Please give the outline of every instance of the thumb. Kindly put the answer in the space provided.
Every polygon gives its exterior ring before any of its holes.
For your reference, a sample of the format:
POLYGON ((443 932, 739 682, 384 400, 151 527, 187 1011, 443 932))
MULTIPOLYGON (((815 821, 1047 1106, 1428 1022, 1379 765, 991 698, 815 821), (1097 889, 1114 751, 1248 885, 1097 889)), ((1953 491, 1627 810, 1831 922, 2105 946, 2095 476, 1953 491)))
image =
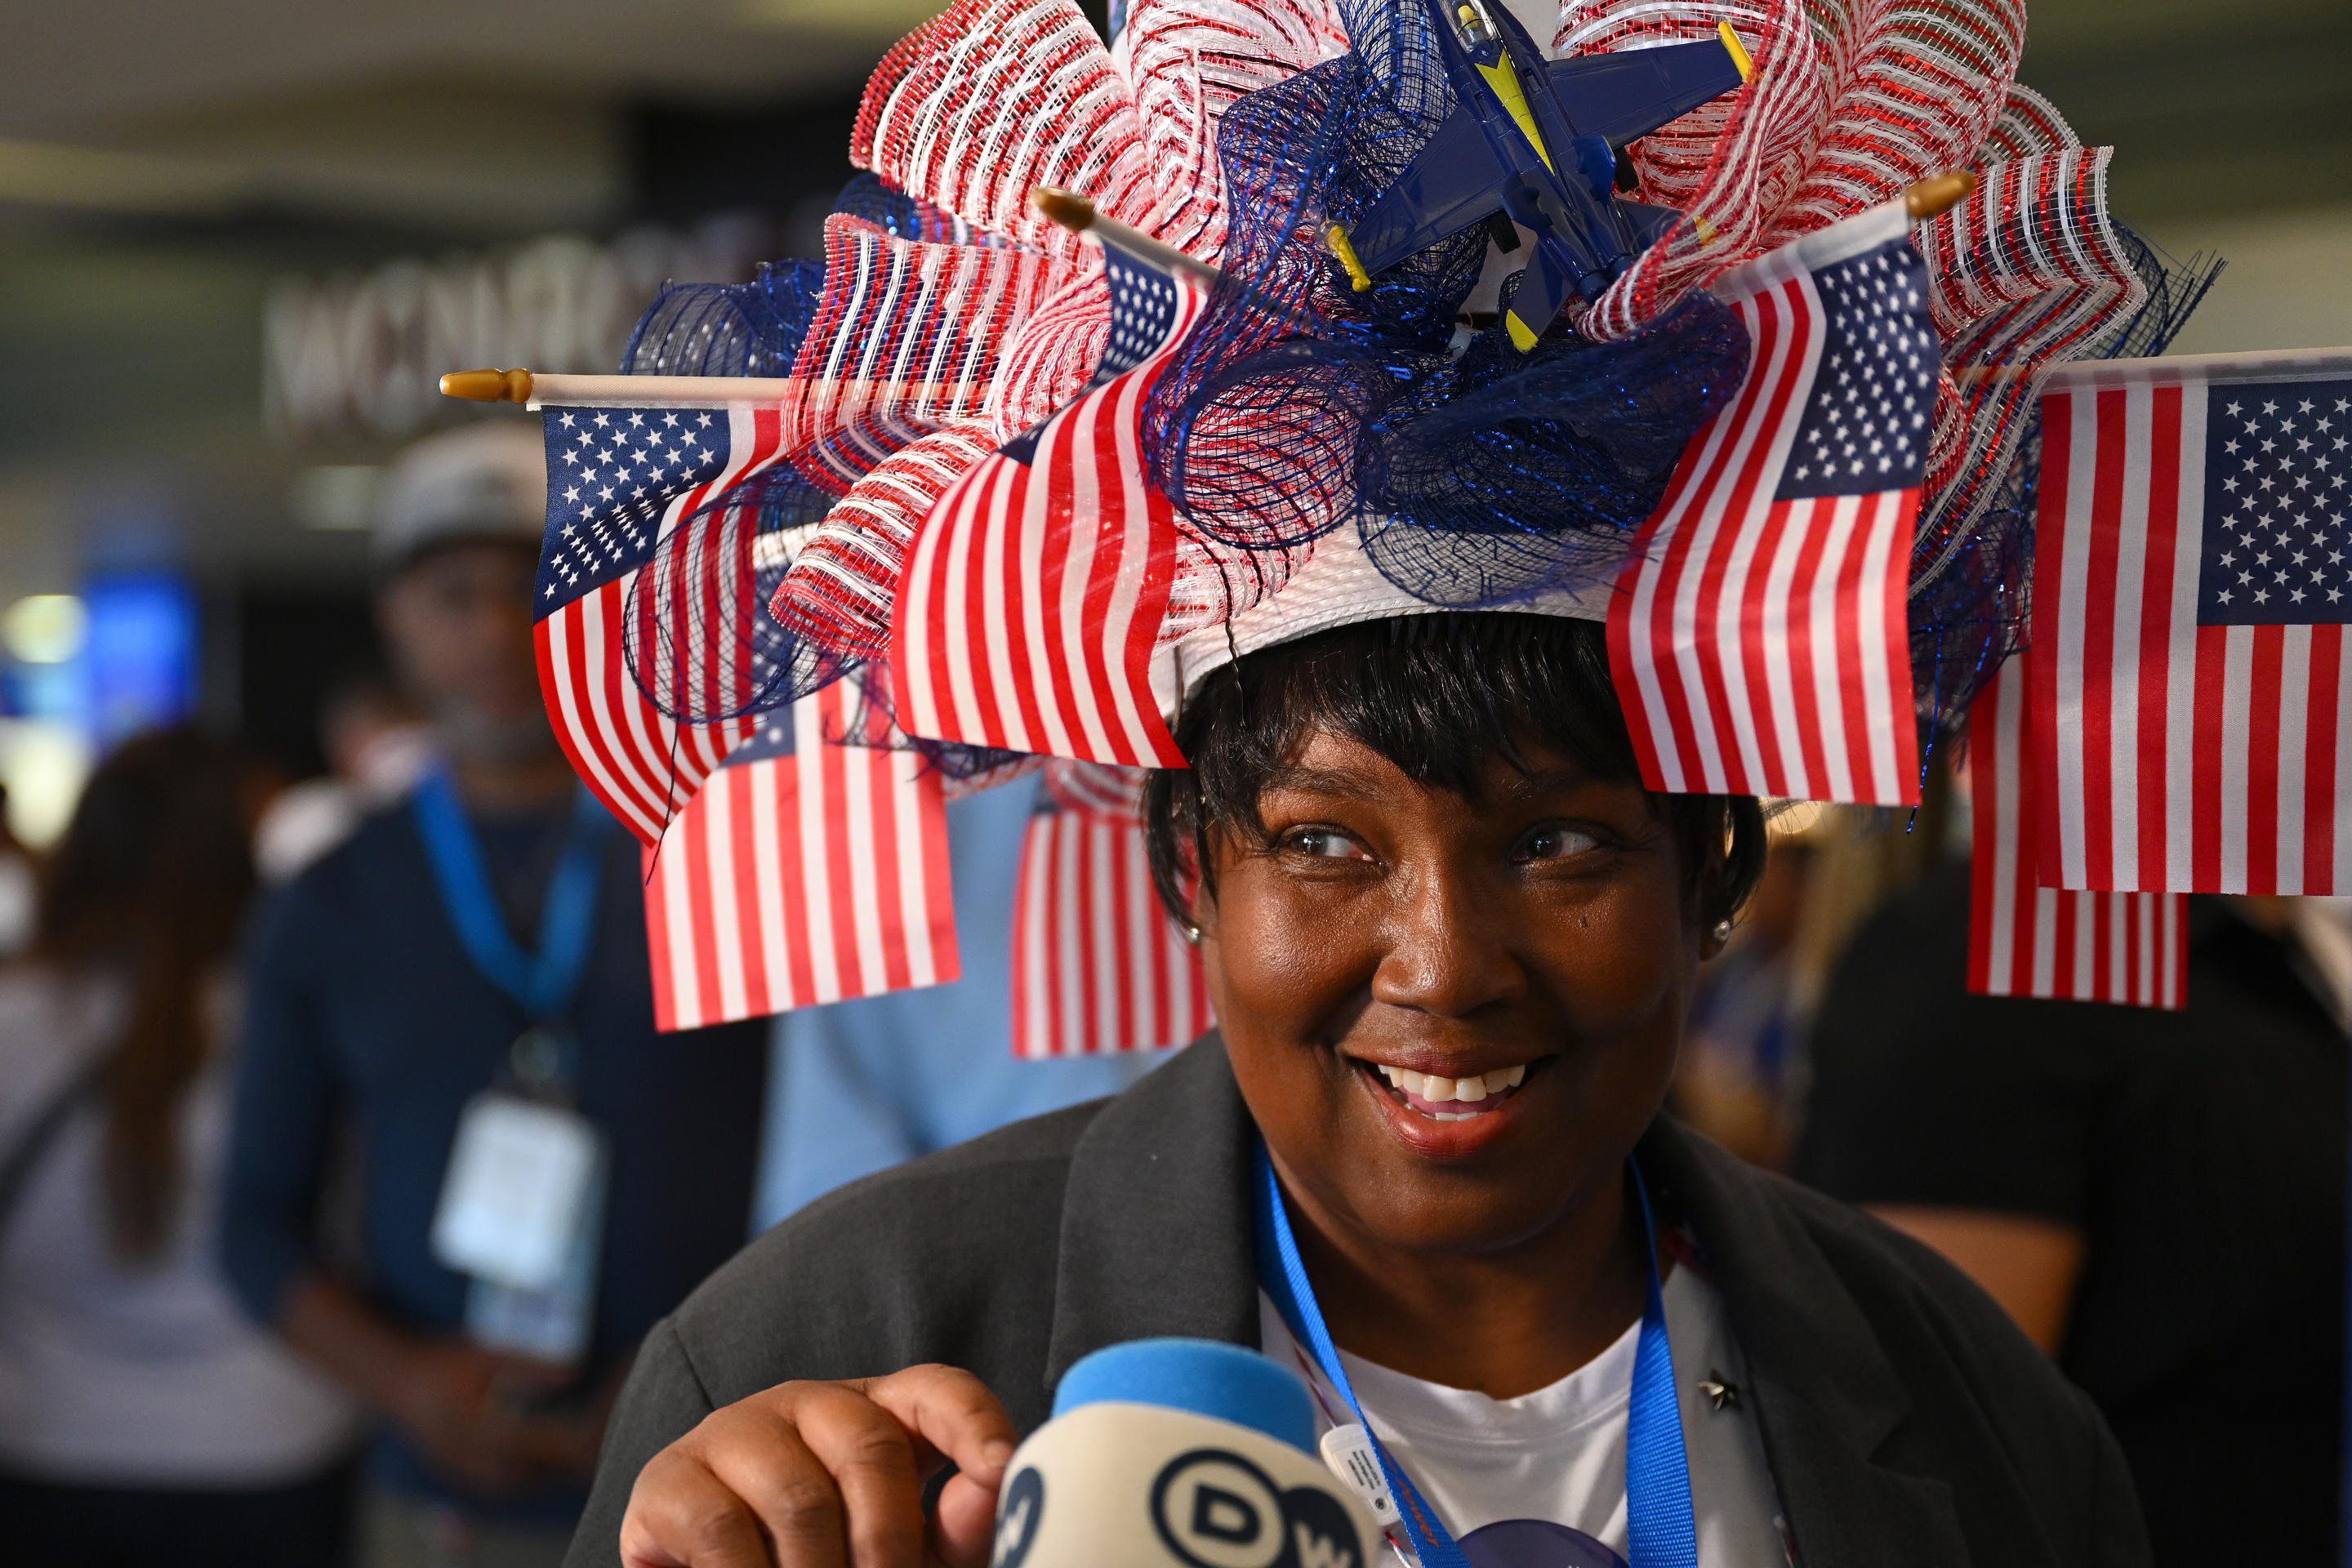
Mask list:
POLYGON ((934 1551, 943 1568, 987 1568, 992 1554, 996 1490, 959 1471, 944 1484, 935 1508, 934 1551))

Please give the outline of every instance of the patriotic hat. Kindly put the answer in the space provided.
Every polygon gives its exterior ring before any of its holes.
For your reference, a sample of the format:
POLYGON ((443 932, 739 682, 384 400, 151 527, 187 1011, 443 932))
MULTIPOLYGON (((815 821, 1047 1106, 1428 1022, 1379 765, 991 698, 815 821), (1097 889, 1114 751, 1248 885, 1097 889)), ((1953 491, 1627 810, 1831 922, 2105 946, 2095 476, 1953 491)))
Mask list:
MULTIPOLYGON (((823 259, 766 266, 750 285, 670 287, 641 323, 619 378, 506 377, 490 389, 549 409, 550 507, 541 657, 551 712, 583 774, 650 844, 711 800, 740 745, 856 691, 832 739, 890 751, 897 812, 1047 766, 1053 809, 1129 835, 1078 871, 1033 857, 1018 928, 1047 942, 1039 900, 1144 909, 1136 770, 1184 764, 1171 731, 1187 690, 1234 656, 1364 618, 1464 609, 1605 620, 1618 687, 1651 788, 1900 805, 1917 801, 1924 756, 2024 641, 2043 380, 2065 361, 2159 353, 2216 270, 2171 267, 2105 211, 2106 148, 2089 147, 2016 76, 2023 0, 1567 0, 1552 37, 1531 40, 1496 0, 1132 0, 1107 46, 1071 0, 961 0, 889 50, 866 87, 823 259), (1707 49, 1739 68, 1728 87, 1632 140, 1577 139, 1583 199, 1636 243, 1622 262, 1572 278, 1488 202, 1391 261, 1372 237, 1396 229, 1392 191, 1496 155, 1460 88, 1464 39, 1537 61, 1564 104, 1598 102, 1642 72, 1707 49), (1966 200, 1922 198, 1954 170, 1974 172, 1966 200)), ((1016 1031, 1033 1051, 1167 1043, 1175 980, 1088 991, 1072 974, 1172 959, 1149 914, 1070 918, 1097 947, 1025 982, 1059 1021, 1016 1031)), ((760 990, 704 951, 739 939, 672 912, 669 936, 703 954, 682 1023, 914 984, 863 936, 834 977, 760 990)), ((946 978, 917 834, 850 882, 896 876, 899 910, 841 912, 857 930, 920 926, 929 977, 946 978)), ((676 884, 677 900, 771 909, 774 868, 708 835, 713 881, 676 884)), ((837 832, 872 838, 887 814, 861 805, 837 832)))

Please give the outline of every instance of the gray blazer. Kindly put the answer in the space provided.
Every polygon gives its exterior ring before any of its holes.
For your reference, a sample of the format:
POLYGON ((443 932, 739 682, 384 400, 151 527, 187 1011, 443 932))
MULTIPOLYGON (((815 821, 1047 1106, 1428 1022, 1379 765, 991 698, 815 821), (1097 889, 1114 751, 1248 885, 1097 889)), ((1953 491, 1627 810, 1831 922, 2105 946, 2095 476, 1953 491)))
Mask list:
MULTIPOLYGON (((616 1563, 618 1526, 635 1478, 647 1459, 713 1410, 784 1381, 870 1375, 930 1361, 968 1368, 991 1384, 1024 1433, 1043 1421, 1061 1373, 1088 1351, 1136 1337, 1184 1334, 1255 1346, 1259 1324, 1248 1182, 1252 1129, 1221 1041, 1213 1034, 1118 1098, 1045 1115, 856 1184, 822 1199, 751 1244, 648 1335, 614 1415, 568 1568, 616 1563)), ((2124 1460, 2097 1412, 1969 1280, 1934 1254, 1854 1210, 1745 1164, 1664 1117, 1638 1150, 1644 1174, 1704 1248, 1749 1372, 1749 1400, 1803 1568, 2009 1568, 2147 1563, 2150 1553, 2124 1460)))

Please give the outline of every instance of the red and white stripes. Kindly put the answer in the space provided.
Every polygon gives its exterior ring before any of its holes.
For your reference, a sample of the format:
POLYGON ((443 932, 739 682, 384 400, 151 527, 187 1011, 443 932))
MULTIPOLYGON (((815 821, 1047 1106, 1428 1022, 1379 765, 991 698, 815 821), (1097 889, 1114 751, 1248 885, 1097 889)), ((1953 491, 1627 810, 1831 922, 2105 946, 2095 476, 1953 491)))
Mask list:
MULTIPOLYGON (((631 672, 626 631, 639 567, 583 595, 539 621, 533 634, 542 697, 551 722, 578 776, 614 816, 646 844, 657 841, 667 821, 755 724, 747 719, 704 725, 677 723, 649 700, 631 672)), ((774 463, 782 454, 781 414, 772 406, 737 405, 725 408, 730 457, 718 477, 675 498, 665 510, 659 531, 666 540, 709 499, 774 463)), ((750 689, 749 658, 727 638, 713 653, 701 639, 686 643, 706 655, 706 666, 686 675, 708 688, 750 689)), ((723 574, 709 584, 708 593, 725 597, 736 587, 723 574)), ((757 611, 746 601, 721 606, 730 615, 757 611)))
POLYGON ((2034 575, 2035 752, 2043 800, 2042 867, 2057 886, 2085 889, 2326 895, 2352 889, 2352 837, 2336 825, 2352 803, 2352 657, 2342 625, 2199 625, 2198 597, 2206 508, 2209 385, 2189 361, 2161 375, 2101 371, 2105 384, 2063 384, 2042 399, 2043 451, 2034 575))
POLYGON ((1015 902, 1012 977, 1013 1051, 1018 1057, 1037 1058, 1151 1049, 1188 1044, 1211 1023, 1205 984, 1197 952, 1175 929, 1158 901, 1149 873, 1143 827, 1129 817, 1080 809, 1059 809, 1037 813, 1027 830, 1015 902))
MULTIPOLYGON (((1083 395, 1038 430, 1026 456, 1001 451, 979 464, 946 494, 919 534, 894 610, 891 665, 898 721, 918 736, 1119 765, 1183 766, 1150 689, 1149 669, 1174 574, 1177 533, 1172 504, 1150 483, 1140 455, 1140 406, 1169 351, 1083 395)), ((1202 305, 1200 293, 1185 283, 1169 343, 1179 342, 1202 305)))
POLYGON ((2179 1009, 2185 1004, 2187 953, 2185 898, 2179 894, 2064 890, 2042 885, 2037 871, 2033 772, 2025 758, 2032 655, 2020 655, 1986 686, 1971 706, 1968 746, 1972 821, 1971 908, 1968 987, 1979 994, 2084 1000, 2179 1009))
POLYGON ((791 728, 791 751, 772 751, 720 768, 678 817, 659 847, 647 849, 646 903, 658 1028, 680 1029, 955 980, 959 971, 940 778, 916 753, 840 742, 857 716, 854 686, 837 681, 773 721, 791 728))
POLYGON ((1754 354, 1735 399, 1691 441, 1658 510, 1638 538, 1608 615, 1612 661, 1646 784, 1655 790, 1687 793, 1731 793, 1878 804, 1916 804, 1919 787, 1904 595, 1916 488, 1776 500, 1822 357, 1827 314, 1811 276, 1790 249, 1759 264, 1749 289, 1731 303, 1749 330, 1754 354))

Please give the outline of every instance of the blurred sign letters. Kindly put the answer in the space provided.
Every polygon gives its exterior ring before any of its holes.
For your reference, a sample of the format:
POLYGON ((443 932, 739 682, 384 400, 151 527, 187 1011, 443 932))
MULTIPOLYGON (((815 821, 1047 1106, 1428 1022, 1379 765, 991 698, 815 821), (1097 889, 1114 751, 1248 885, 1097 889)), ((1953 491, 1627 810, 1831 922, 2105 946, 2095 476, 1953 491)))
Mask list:
POLYGON ((746 279, 774 236, 760 218, 731 216, 709 221, 688 233, 646 226, 602 243, 573 236, 544 237, 507 253, 393 261, 365 272, 317 279, 289 277, 273 289, 264 313, 265 416, 274 432, 289 443, 350 437, 399 437, 418 432, 461 412, 437 393, 438 376, 455 369, 520 366, 545 372, 609 373, 617 369, 633 328, 666 281, 735 282, 746 279))

